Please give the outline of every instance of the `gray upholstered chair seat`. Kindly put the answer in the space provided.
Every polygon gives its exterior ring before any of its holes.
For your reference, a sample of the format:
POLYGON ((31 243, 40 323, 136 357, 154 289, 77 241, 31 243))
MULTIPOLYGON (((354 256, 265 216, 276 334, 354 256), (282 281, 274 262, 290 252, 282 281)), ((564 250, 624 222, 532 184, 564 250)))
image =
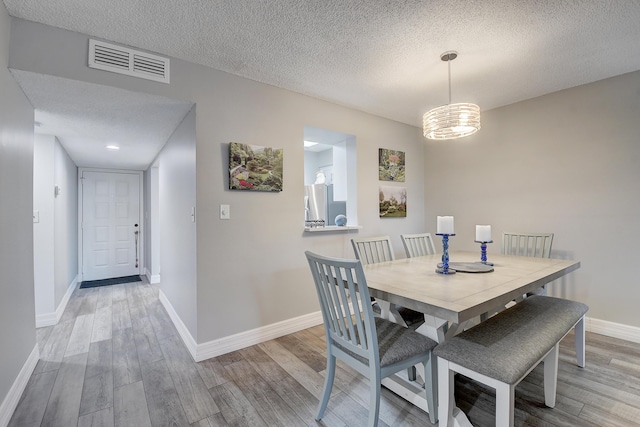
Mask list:
MULTIPOLYGON (((375 324, 378 341, 380 364, 381 368, 392 365, 408 358, 411 358, 429 351, 435 347, 437 343, 429 338, 418 333, 406 327, 397 324, 382 318, 375 318, 375 324)), ((338 347, 363 363, 368 365, 368 360, 352 352, 336 343, 338 347)))

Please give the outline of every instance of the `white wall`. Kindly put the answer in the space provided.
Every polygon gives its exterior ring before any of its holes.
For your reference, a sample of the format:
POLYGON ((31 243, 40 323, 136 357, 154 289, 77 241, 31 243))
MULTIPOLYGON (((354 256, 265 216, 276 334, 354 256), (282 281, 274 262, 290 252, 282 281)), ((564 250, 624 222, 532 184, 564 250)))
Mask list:
POLYGON ((38 325, 50 325, 55 323, 56 318, 55 313, 56 309, 54 279, 54 195, 54 166, 55 136, 36 134, 34 140, 34 187, 33 191, 34 211, 39 211, 39 222, 33 224, 34 240, 34 272, 35 294, 35 312, 38 325))
POLYGON ((550 288, 552 293, 585 302, 590 306, 589 317, 640 328, 637 304, 640 299, 640 289, 634 267, 640 254, 640 200, 638 187, 640 172, 640 71, 548 95, 483 113, 481 131, 470 137, 456 141, 427 143, 424 163, 426 172, 426 204, 428 224, 435 224, 437 215, 455 214, 456 236, 449 241, 452 249, 477 249, 477 244, 473 244, 475 224, 492 224, 494 243, 489 245, 489 255, 500 251, 500 236, 503 231, 555 232, 551 257, 581 260, 581 268, 550 288))
POLYGON ((160 274, 159 211, 159 169, 156 165, 147 169, 144 173, 144 253, 144 267, 150 283, 159 283, 160 278, 160 274))
POLYGON ((78 270, 78 168, 55 137, 54 168, 54 184, 61 188, 61 192, 54 200, 54 236, 55 258, 55 303, 58 308, 70 287, 74 285, 78 270))
POLYGON ((0 196, 0 294, 0 344, 1 352, 0 375, 0 423, 6 422, 17 404, 16 394, 10 395, 10 391, 21 393, 15 386, 20 372, 36 345, 35 328, 33 257, 33 224, 32 220, 33 196, 33 109, 7 68, 8 63, 10 20, 4 4, 0 3, 0 196))

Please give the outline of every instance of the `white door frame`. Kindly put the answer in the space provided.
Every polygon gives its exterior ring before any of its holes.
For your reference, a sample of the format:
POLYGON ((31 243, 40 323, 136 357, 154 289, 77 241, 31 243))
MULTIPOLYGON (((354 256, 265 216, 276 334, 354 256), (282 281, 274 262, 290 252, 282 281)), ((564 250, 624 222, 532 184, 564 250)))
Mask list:
POLYGON ((83 172, 119 173, 134 174, 139 174, 139 180, 139 226, 139 275, 144 274, 144 238, 145 234, 144 223, 144 175, 143 171, 114 169, 86 168, 78 168, 78 257, 78 270, 79 282, 84 281, 83 262, 83 229, 82 225, 83 213, 83 203, 82 178, 83 172))

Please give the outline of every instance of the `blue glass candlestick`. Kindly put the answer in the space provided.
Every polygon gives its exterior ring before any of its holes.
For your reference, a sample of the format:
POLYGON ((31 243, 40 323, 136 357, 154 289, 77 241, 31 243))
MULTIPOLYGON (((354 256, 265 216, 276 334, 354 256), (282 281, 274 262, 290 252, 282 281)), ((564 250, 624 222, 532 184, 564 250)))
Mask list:
POLYGON ((486 251, 487 245, 487 243, 493 243, 493 241, 492 240, 488 241, 480 241, 476 240, 475 242, 481 244, 481 263, 486 265, 493 266, 494 264, 490 262, 487 261, 486 251))
POLYGON ((442 274, 454 274, 457 272, 454 270, 449 268, 449 263, 448 244, 449 236, 455 236, 455 234, 442 234, 436 233, 436 235, 442 236, 443 248, 442 262, 442 266, 438 266, 436 269, 436 272, 442 274))

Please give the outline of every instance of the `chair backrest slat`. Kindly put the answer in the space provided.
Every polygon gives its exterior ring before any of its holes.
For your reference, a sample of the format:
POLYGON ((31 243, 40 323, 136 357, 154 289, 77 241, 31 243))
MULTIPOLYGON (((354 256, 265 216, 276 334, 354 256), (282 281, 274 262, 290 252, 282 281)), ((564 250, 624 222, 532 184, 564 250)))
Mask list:
POLYGON ((343 348, 369 360, 377 360, 379 353, 373 311, 370 302, 370 295, 366 282, 361 262, 357 260, 340 259, 324 257, 308 251, 305 254, 309 263, 319 299, 327 337, 327 342, 339 344, 343 348))
POLYGON ((360 260, 363 265, 373 264, 382 262, 391 261, 395 259, 389 236, 381 236, 377 237, 351 239, 356 258, 360 260))
POLYGON ((431 255, 436 253, 434 242, 430 233, 420 233, 418 234, 402 234, 401 237, 405 250, 407 258, 410 258, 420 256, 431 255))
POLYGON ((554 234, 552 233, 522 233, 504 232, 502 236, 502 253, 508 255, 513 255, 546 258, 550 258, 554 234))

